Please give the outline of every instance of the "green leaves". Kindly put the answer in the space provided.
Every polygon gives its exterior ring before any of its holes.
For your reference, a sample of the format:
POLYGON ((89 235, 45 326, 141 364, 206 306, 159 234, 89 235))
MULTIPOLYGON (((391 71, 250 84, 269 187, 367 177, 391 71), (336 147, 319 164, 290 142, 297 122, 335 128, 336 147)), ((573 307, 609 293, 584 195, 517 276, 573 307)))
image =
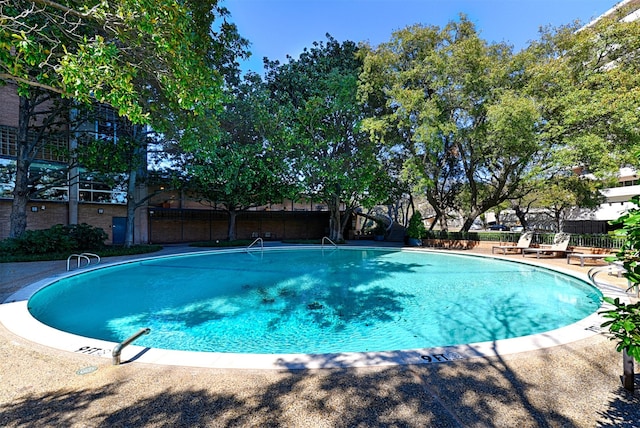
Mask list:
POLYGON ((541 119, 538 104, 526 91, 524 66, 534 64, 534 58, 515 56, 506 45, 487 43, 479 37, 472 23, 463 16, 457 21, 451 22, 443 28, 417 25, 395 32, 390 41, 366 52, 360 87, 360 98, 377 107, 377 114, 365 121, 365 128, 376 139, 390 146, 390 152, 399 154, 405 176, 411 186, 423 193, 436 212, 444 213, 459 209, 465 204, 469 220, 519 193, 526 193, 530 183, 528 174, 533 165, 541 163, 539 153, 546 148, 536 130, 541 119))
MULTIPOLYGON (((623 22, 613 14, 578 32, 568 32, 563 29, 543 34, 547 53, 531 70, 532 82, 530 89, 544 107, 545 117, 544 129, 546 138, 552 139, 566 149, 557 152, 557 162, 567 166, 582 165, 592 173, 602 176, 617 172, 620 165, 636 162, 630 156, 640 144, 640 120, 636 113, 640 107, 638 92, 640 84, 638 41, 640 37, 640 22, 623 22)), ((543 45, 535 45, 536 50, 543 45)))
MULTIPOLYGON (((621 303, 619 298, 604 298, 606 302, 614 306, 614 309, 599 312, 605 317, 611 319, 603 323, 601 327, 608 327, 612 335, 611 340, 617 340, 617 351, 626 350, 631 357, 640 363, 640 302, 633 304, 621 303)), ((630 282, 636 286, 640 283, 640 208, 633 208, 616 220, 610 223, 621 228, 615 233, 626 238, 623 245, 616 255, 616 259, 621 261, 626 271, 625 276, 630 282)), ((640 196, 633 196, 632 201, 636 206, 640 206, 640 196)))
MULTIPOLYGON (((616 255, 617 260, 621 261, 626 271, 625 275, 633 284, 640 284, 640 208, 635 208, 630 210, 619 218, 611 222, 611 225, 620 227, 616 232, 616 234, 625 238, 624 243, 616 255)), ((640 196, 634 196, 631 200, 636 206, 640 206, 640 196)))
MULTIPOLYGON (((284 112, 285 140, 290 142, 290 157, 291 167, 298 175, 307 196, 327 203, 333 212, 339 212, 341 203, 345 204, 347 211, 365 203, 375 203, 383 199, 382 188, 376 185, 386 173, 379 159, 380 146, 369 138, 369 133, 363 130, 361 124, 367 113, 368 106, 358 103, 358 76, 361 70, 361 61, 356 45, 352 42, 339 43, 329 36, 326 43, 316 42, 311 50, 307 50, 296 60, 292 59, 286 64, 268 63, 267 82, 273 98, 284 112)), ((343 226, 337 218, 331 225, 333 238, 342 239, 341 232, 343 226)))
POLYGON ((0 12, 0 78, 47 89, 82 102, 98 102, 110 104, 121 115, 136 123, 151 124, 161 130, 166 123, 162 115, 182 109, 202 114, 220 107, 223 75, 236 73, 235 57, 244 55, 247 42, 238 35, 235 26, 225 23, 214 34, 211 30, 215 21, 227 15, 226 9, 217 6, 217 0, 176 2, 172 0, 150 1, 127 0, 116 2, 99 1, 58 3, 14 0, 1 5, 0 12))
POLYGON ((599 312, 603 317, 609 319, 600 326, 607 327, 612 335, 611 340, 618 341, 616 349, 619 352, 626 350, 628 355, 640 363, 640 303, 630 304, 621 303, 619 298, 614 298, 604 297, 605 302, 614 306, 614 309, 607 310, 599 312))
POLYGON ((189 137, 186 142, 183 137, 181 147, 185 150, 181 155, 188 174, 184 186, 204 203, 221 207, 231 213, 266 204, 270 202, 281 202, 283 198, 292 197, 290 176, 292 172, 287 162, 288 147, 281 137, 280 111, 277 105, 270 100, 266 88, 258 75, 248 75, 239 85, 229 87, 224 108, 217 118, 210 115, 198 118, 189 129, 189 137), (211 129, 219 126, 219 134, 212 138, 211 129))

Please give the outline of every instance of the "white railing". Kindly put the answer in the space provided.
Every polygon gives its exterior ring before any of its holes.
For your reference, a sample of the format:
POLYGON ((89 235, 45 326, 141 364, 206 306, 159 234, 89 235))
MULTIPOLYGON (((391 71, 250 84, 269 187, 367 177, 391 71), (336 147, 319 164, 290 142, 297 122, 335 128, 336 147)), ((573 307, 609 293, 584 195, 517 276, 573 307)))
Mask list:
POLYGON ((99 255, 91 253, 82 253, 80 254, 72 254, 68 257, 67 262, 67 271, 71 270, 70 269, 70 264, 71 260, 75 258, 77 260, 77 264, 76 268, 81 268, 81 261, 84 260, 87 262, 85 266, 91 265, 91 259, 93 258, 97 259, 96 264, 99 264, 101 259, 99 255))

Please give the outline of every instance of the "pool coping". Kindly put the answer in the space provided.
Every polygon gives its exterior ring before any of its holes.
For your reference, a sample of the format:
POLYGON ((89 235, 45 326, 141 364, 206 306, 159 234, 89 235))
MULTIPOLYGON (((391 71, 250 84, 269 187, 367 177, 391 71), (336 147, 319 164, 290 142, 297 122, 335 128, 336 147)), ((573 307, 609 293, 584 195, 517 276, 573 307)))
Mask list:
MULTIPOLYGON (((378 352, 359 352, 320 354, 253 354, 177 351, 131 345, 122 349, 121 360, 125 363, 135 362, 163 365, 234 369, 267 369, 290 370, 442 363, 455 360, 513 354, 568 344, 601 333, 600 326, 604 319, 597 313, 608 306, 604 303, 595 313, 575 323, 547 332, 515 338, 453 346, 378 352)), ((9 331, 30 341, 59 350, 80 354, 112 358, 112 352, 117 343, 80 336, 58 330, 44 324, 32 317, 27 308, 28 299, 38 290, 63 278, 92 270, 146 260, 212 252, 208 250, 147 258, 141 258, 105 264, 52 276, 27 286, 10 296, 0 307, 0 321, 9 331)), ((539 267, 571 276, 591 284, 586 275, 565 269, 546 266, 532 260, 517 260, 508 257, 466 253, 459 251, 446 251, 450 254, 497 259, 539 267)), ((597 286, 604 296, 629 301, 629 297, 619 288, 600 282, 597 286)), ((397 250, 442 253, 438 250, 405 247, 397 250)), ((364 249, 368 248, 380 250, 380 247, 344 246, 343 248, 364 249)), ((269 251, 292 248, 319 248, 294 246, 288 247, 269 248, 269 251)), ((223 252, 240 252, 244 249, 232 249, 223 252)))

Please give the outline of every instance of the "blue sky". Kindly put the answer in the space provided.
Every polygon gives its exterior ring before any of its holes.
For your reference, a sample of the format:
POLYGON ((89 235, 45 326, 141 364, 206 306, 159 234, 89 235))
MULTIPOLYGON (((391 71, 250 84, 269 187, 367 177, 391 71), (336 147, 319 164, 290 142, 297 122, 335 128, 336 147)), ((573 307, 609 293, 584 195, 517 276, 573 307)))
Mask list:
POLYGON ((329 33, 339 41, 351 40, 356 42, 367 41, 373 46, 389 40, 393 31, 418 23, 429 25, 443 26, 463 13, 475 24, 482 38, 490 42, 508 42, 518 50, 526 46, 528 41, 537 39, 539 27, 548 25, 559 26, 578 20, 585 23, 607 11, 616 4, 619 0, 224 0, 220 3, 227 7, 231 14, 231 21, 235 22, 241 35, 251 42, 252 58, 243 65, 243 69, 263 73, 262 57, 284 62, 287 53, 296 59, 305 47, 310 47, 313 41, 326 41, 325 34, 329 33))

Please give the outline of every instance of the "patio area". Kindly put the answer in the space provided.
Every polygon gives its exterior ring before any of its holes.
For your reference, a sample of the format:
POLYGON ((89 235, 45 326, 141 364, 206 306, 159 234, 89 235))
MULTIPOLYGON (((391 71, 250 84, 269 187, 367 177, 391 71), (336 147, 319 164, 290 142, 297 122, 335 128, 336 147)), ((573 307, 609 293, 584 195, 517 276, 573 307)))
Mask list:
MULTIPOLYGON (((0 324, 0 425, 9 427, 28 426, 110 427, 115 426, 173 427, 178 426, 263 426, 330 427, 374 426, 495 427, 640 427, 640 391, 630 394, 621 385, 622 357, 615 350, 614 343, 601 334, 568 344, 522 353, 417 365, 287 371, 283 370, 216 369, 131 363, 112 367, 111 359, 56 350, 33 343, 13 334, 0 324)), ((20 288, 37 280, 65 270, 65 261, 32 263, 0 264, 0 296, 2 300, 20 288)), ((585 274, 592 266, 568 265, 565 258, 536 260, 531 262, 585 274)), ((165 248, 163 254, 193 249, 178 246, 165 248)), ((488 254, 492 249, 487 245, 467 252, 488 254)), ((612 283, 623 288, 627 281, 610 276, 612 283)), ((520 261, 522 256, 506 256, 520 261)), ((636 374, 636 389, 640 387, 636 374)))

